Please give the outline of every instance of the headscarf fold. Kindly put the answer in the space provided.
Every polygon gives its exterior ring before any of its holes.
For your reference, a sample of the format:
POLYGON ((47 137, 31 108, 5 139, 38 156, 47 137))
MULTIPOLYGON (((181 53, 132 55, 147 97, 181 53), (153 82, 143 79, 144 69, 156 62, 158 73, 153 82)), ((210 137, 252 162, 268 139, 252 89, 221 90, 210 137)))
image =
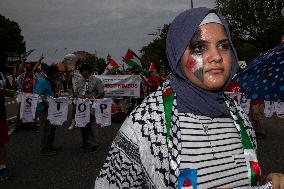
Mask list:
POLYGON ((229 117, 230 115, 229 109, 226 104, 223 94, 227 85, 228 85, 233 76, 236 74, 238 66, 237 54, 231 40, 230 34, 227 23, 221 15, 220 15, 214 10, 202 7, 203 8, 196 8, 188 10, 183 12, 175 18, 171 24, 167 37, 166 44, 166 50, 167 56, 172 72, 170 82, 172 87, 176 93, 177 97, 177 107, 179 112, 192 113, 198 115, 202 115, 207 116, 212 118, 221 117, 229 117), (206 90, 196 86, 190 81, 186 77, 181 67, 180 60, 183 54, 195 32, 198 27, 203 20, 209 13, 215 13, 220 19, 223 25, 228 38, 230 43, 232 54, 232 67, 230 77, 223 88, 218 91, 212 91, 206 90))

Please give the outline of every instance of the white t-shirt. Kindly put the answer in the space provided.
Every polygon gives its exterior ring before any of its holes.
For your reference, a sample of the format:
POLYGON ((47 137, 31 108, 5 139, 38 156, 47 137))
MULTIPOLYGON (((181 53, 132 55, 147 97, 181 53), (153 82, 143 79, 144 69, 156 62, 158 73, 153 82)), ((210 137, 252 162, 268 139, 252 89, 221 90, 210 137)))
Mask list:
POLYGON ((266 117, 270 117, 273 116, 273 115, 275 112, 274 102, 270 101, 266 101, 265 99, 264 103, 265 103, 264 113, 266 117))
POLYGON ((88 99, 82 99, 78 98, 74 100, 74 104, 76 104, 75 122, 76 122, 75 126, 78 127, 85 127, 90 121, 90 100, 88 99))
POLYGON ((92 108, 96 109, 95 110, 95 113, 96 123, 104 127, 106 126, 110 126, 111 124, 111 108, 113 100, 110 98, 106 98, 102 99, 95 99, 92 108))
POLYGON ((78 70, 75 70, 72 78, 72 82, 73 90, 76 91, 77 89, 77 83, 80 79, 84 78, 83 77, 78 70))
POLYGON ((20 103, 21 103, 20 108, 20 118, 24 124, 25 123, 34 122, 36 110, 37 103, 41 102, 41 98, 38 94, 24 93, 19 93, 16 99, 17 102, 20 103))
POLYGON ((72 102, 69 98, 65 97, 54 98, 52 97, 47 97, 47 99, 49 103, 48 114, 47 118, 53 126, 54 125, 61 125, 67 120, 68 110, 68 105, 72 103, 72 102))
POLYGON ((248 113, 249 115, 250 107, 250 103, 251 99, 247 99, 244 94, 239 94, 238 97, 238 101, 241 107, 247 115, 248 113))
POLYGON ((277 115, 283 115, 284 113, 284 103, 282 102, 274 102, 274 104, 275 110, 277 115))

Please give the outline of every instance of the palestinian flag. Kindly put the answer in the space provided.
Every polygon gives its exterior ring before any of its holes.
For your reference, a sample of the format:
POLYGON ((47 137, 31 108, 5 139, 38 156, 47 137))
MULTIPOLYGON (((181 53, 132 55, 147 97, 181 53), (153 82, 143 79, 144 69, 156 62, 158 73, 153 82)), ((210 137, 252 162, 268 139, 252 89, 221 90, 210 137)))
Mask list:
POLYGON ((190 181, 189 177, 186 177, 184 180, 182 185, 182 189, 193 189, 193 187, 190 181))
POLYGON ((114 68, 118 68, 119 66, 111 57, 108 62, 107 69, 109 69, 110 70, 114 68))
POLYGON ((128 49, 128 50, 123 58, 123 61, 130 67, 139 66, 141 69, 142 67, 140 59, 132 50, 128 49))
POLYGON ((104 73, 107 73, 107 69, 108 70, 112 73, 114 73, 118 71, 119 69, 119 65, 111 58, 110 59, 109 57, 108 64, 104 73))

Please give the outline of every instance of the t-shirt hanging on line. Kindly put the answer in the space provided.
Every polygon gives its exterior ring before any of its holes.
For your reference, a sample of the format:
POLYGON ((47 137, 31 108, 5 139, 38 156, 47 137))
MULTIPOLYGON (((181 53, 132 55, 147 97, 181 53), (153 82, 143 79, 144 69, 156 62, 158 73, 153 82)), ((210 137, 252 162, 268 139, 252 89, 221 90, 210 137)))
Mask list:
POLYGON ((53 126, 54 125, 62 125, 66 120, 67 122, 68 109, 68 105, 72 103, 72 102, 69 98, 65 97, 54 98, 52 97, 48 97, 47 99, 49 103, 48 113, 48 117, 47 118, 53 126))
POLYGON ((85 127, 90 121, 90 100, 88 99, 82 99, 78 98, 74 100, 74 104, 76 105, 75 122, 76 122, 75 126, 78 127, 85 127))
POLYGON ((95 109, 95 113, 96 123, 102 126, 103 127, 112 125, 111 124, 111 111, 112 99, 110 98, 105 98, 103 99, 98 99, 94 100, 93 106, 91 106, 95 109))
POLYGON ((16 101, 19 103, 21 103, 20 108, 20 118, 24 124, 25 123, 34 122, 36 110, 37 103, 42 101, 40 96, 37 94, 25 93, 21 93, 17 95, 16 101))

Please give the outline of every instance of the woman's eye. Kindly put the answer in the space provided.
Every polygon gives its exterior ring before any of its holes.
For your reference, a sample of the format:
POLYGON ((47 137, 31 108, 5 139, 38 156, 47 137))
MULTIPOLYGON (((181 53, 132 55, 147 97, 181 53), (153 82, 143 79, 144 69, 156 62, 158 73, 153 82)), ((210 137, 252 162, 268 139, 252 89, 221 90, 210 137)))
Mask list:
POLYGON ((221 43, 220 45, 219 43, 219 48, 226 50, 230 49, 229 43, 221 43))
POLYGON ((203 52, 205 48, 204 47, 203 45, 197 45, 193 46, 192 48, 190 48, 192 53, 198 53, 198 54, 203 52))

